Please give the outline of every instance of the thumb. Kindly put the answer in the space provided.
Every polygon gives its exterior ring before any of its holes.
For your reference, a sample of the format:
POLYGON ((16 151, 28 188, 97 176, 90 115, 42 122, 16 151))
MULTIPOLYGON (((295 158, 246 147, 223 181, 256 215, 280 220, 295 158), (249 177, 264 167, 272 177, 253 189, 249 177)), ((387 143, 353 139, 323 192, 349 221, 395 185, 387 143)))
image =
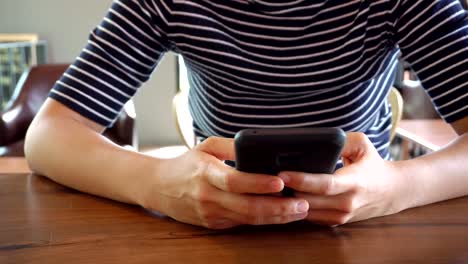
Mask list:
POLYGON ((234 139, 230 138, 214 137, 209 137, 201 143, 194 148, 197 150, 202 151, 215 157, 221 160, 235 160, 235 156, 234 139))
POLYGON ((345 165, 356 162, 362 159, 363 157, 372 153, 372 151, 376 151, 374 147, 368 138, 364 133, 358 132, 348 132, 346 142, 343 148, 342 153, 342 158, 345 165))

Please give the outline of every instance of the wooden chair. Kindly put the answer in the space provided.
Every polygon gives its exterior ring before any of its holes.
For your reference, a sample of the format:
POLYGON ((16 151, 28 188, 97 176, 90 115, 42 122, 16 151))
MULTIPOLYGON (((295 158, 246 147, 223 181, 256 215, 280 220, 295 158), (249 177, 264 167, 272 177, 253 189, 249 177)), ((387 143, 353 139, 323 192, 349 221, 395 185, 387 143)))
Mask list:
POLYGON ((184 91, 180 91, 173 97, 172 107, 174 116, 176 123, 176 128, 178 133, 181 140, 188 149, 193 148, 196 144, 196 138, 192 128, 193 120, 191 116, 188 105, 188 92, 184 91))
POLYGON ((403 99, 401 95, 398 90, 394 87, 392 87, 388 96, 388 99, 390 103, 392 110, 392 127, 390 133, 390 141, 392 141, 396 134, 396 131, 402 118, 403 112, 403 99))
MULTIPOLYGON (((9 156, 24 156, 23 145, 26 132, 32 120, 46 99, 50 90, 58 79, 59 79, 68 67, 66 64, 60 64, 50 65, 38 65, 24 73, 16 88, 13 96, 7 105, 6 109, 0 112, 0 157, 9 156)), ((113 127, 106 130, 104 135, 116 143, 123 146, 131 146, 137 149, 137 137, 133 102, 130 101, 126 106, 119 116, 113 127)))
POLYGON ((186 91, 182 90, 177 93, 173 98, 172 103, 172 111, 174 116, 176 129, 179 135, 180 140, 182 141, 183 145, 175 145, 159 147, 152 147, 147 149, 143 149, 142 152, 150 156, 165 159, 173 158, 181 155, 193 148, 196 144, 196 138, 192 126, 192 118, 188 106, 188 95, 186 91))

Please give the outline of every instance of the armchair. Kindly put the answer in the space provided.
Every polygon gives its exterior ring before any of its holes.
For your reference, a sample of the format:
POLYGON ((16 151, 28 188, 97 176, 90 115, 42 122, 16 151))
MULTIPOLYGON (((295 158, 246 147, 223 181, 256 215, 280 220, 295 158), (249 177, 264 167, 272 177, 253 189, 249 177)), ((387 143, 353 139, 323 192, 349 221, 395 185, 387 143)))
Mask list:
MULTIPOLYGON (((19 82, 12 97, 4 110, 0 112, 0 157, 9 156, 24 156, 24 151, 23 149, 26 132, 32 120, 46 99, 50 90, 68 67, 68 65, 62 64, 37 65, 24 73, 19 82)), ((135 122, 134 108, 131 100, 126 106, 119 116, 113 127, 106 130, 104 135, 116 143, 123 146, 131 146, 137 149, 137 136, 135 122)))

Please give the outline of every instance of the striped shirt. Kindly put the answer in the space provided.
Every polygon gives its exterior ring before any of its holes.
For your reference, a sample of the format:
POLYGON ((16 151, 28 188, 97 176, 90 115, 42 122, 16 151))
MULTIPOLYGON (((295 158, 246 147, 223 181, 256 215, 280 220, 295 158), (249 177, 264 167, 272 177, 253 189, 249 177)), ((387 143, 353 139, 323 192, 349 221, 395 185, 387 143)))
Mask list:
POLYGON ((449 123, 468 116, 468 79, 466 75, 468 67, 468 17, 458 0, 355 0, 345 1, 321 0, 115 0, 106 16, 90 35, 88 44, 52 90, 50 96, 97 123, 107 126, 112 125, 122 107, 136 92, 139 86, 150 77, 164 53, 172 51, 182 55, 187 66, 190 85, 189 104, 196 134, 203 138, 213 135, 231 137, 242 128, 305 127, 340 127, 347 131, 361 131, 368 136, 383 158, 388 159, 389 131, 391 127, 391 111, 387 97, 393 82, 399 56, 411 64, 442 117, 449 123))

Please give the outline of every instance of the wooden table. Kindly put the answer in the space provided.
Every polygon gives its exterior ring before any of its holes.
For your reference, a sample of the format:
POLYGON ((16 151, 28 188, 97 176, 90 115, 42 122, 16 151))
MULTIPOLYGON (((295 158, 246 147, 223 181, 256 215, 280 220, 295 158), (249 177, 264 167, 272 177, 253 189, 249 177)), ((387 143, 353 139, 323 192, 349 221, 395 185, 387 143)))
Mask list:
POLYGON ((305 222, 276 226, 241 227, 225 231, 215 231, 176 222, 168 218, 155 215, 140 208, 80 193, 54 183, 45 178, 27 174, 0 174, 0 263, 141 263, 307 263, 373 263, 468 263, 468 198, 458 199, 407 211, 399 214, 333 228, 319 227, 305 222))
POLYGON ((418 120, 401 120, 399 126, 396 131, 397 135, 405 139, 415 143, 431 151, 435 151, 449 143, 457 137, 456 133, 451 126, 440 119, 422 119, 418 120))

